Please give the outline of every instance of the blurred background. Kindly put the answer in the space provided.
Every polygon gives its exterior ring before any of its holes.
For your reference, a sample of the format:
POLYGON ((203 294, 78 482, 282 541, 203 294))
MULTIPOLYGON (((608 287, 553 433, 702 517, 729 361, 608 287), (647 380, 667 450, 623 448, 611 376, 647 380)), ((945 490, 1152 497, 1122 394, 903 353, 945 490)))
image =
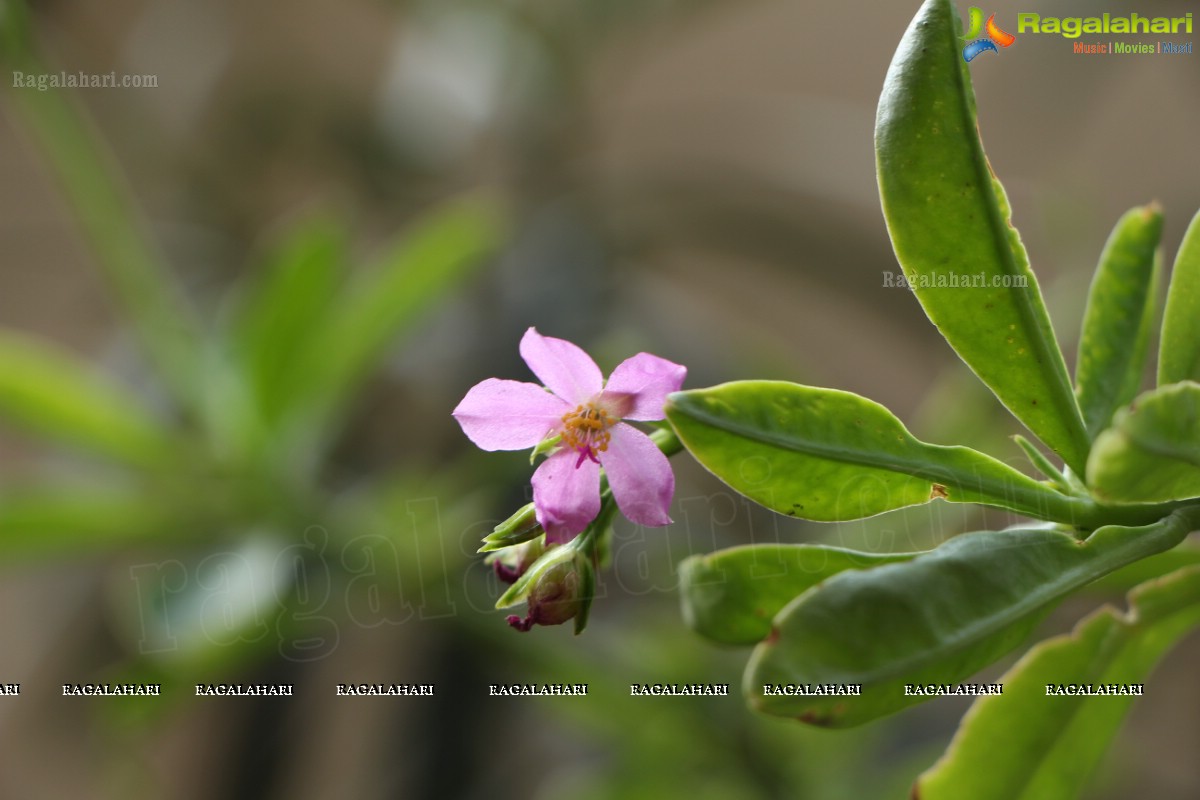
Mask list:
MULTIPOLYGON (((691 388, 739 378, 780 378, 855 391, 889 406, 920 438, 973 445, 1025 468, 1008 436, 1018 427, 954 358, 905 289, 885 288, 882 273, 897 271, 877 203, 872 143, 875 104, 889 59, 917 4, 856 5, 785 0, 419 0, 265 3, 168 0, 50 0, 25 7, 0 0, 5 71, 152 76, 157 87, 36 91, 4 84, 0 107, 0 584, 0 683, 22 683, 20 697, 0 697, 0 798, 832 798, 897 798, 945 746, 967 704, 940 699, 863 729, 830 733, 753 715, 736 695, 747 652, 719 649, 686 630, 678 612, 676 564, 688 554, 752 541, 828 541, 875 550, 907 550, 1005 519, 938 504, 852 525, 815 526, 754 511, 682 455, 672 525, 659 531, 619 524, 588 630, 511 631, 491 605, 501 589, 475 553, 479 538, 529 497, 526 456, 474 451, 449 415, 468 387, 488 376, 531 380, 516 347, 527 326, 584 345, 606 371, 639 349, 688 365, 691 388), (160 700, 60 698, 62 682, 162 681, 160 700), (630 682, 729 682, 734 697, 704 700, 627 698, 630 682), (295 683, 291 700, 192 698, 192 685, 205 681, 295 683), (588 698, 488 699, 489 682, 588 682, 588 698), (334 698, 336 682, 436 683, 434 698, 334 698)), ((1157 199, 1167 211, 1163 250, 1169 260, 1200 201, 1196 56, 1105 58, 1072 55, 1068 39, 1029 35, 972 63, 987 154, 1004 183, 1070 361, 1091 271, 1110 227, 1127 207, 1157 199)), ((1200 796, 1199 639, 1193 635, 1164 663, 1106 763, 1091 798, 1200 796)), ((1127 4, 1065 1, 1038 8, 1042 14, 1129 13, 1127 4)), ((1094 593, 1068 601, 1046 624, 1063 631, 1103 599, 1094 593)), ((1192 11, 1183 0, 1155 0, 1155 16, 1192 11)))

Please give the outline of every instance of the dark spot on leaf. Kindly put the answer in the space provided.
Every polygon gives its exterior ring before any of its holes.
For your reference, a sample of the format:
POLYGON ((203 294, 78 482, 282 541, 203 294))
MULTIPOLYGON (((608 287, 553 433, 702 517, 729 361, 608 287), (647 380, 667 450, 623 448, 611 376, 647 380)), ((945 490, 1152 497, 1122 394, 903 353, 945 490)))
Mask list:
POLYGON ((772 645, 776 643, 780 636, 780 631, 778 627, 772 626, 772 627, 766 638, 764 639, 764 643, 768 645, 772 645))
POLYGON ((795 517, 796 515, 796 511, 794 510, 789 510, 786 512, 788 516, 795 517))
POLYGON ((914 783, 911 790, 910 795, 910 800, 920 800, 920 792, 918 783, 914 783))
POLYGON ((946 486, 934 482, 931 487, 930 500, 941 498, 942 499, 948 499, 949 494, 946 486))
POLYGON ((796 717, 802 722, 821 727, 829 727, 833 719, 833 715, 827 712, 822 715, 815 710, 809 710, 796 717))
POLYGON ((1035 398, 1033 401, 1032 399, 1032 404, 1036 406, 1037 404, 1038 406, 1038 402, 1035 398))

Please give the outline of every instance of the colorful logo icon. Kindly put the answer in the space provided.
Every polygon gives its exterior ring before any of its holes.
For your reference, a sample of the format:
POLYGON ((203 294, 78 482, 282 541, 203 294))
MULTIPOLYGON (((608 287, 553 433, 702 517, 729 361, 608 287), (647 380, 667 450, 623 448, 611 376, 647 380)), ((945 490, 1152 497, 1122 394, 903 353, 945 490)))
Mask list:
POLYGON ((968 32, 961 38, 969 41, 963 50, 964 61, 969 62, 985 51, 999 52, 997 46, 1007 48, 1015 41, 1015 36, 999 28, 995 22, 995 13, 988 17, 984 24, 982 10, 977 7, 970 7, 969 12, 968 32), (986 36, 980 36, 982 32, 986 32, 986 36))

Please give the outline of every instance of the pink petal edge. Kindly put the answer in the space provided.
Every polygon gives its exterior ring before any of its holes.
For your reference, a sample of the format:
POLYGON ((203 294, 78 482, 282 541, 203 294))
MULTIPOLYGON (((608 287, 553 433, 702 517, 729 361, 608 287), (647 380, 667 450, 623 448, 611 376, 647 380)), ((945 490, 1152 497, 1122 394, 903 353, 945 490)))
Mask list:
POLYGON ((452 413, 469 439, 480 448, 487 451, 528 449, 536 445, 561 424, 562 415, 571 409, 566 402, 531 383, 489 378, 471 388, 452 413))
POLYGON ((531 326, 522 337, 519 348, 521 356, 540 381, 556 395, 573 405, 585 402, 600 392, 603 386, 603 376, 599 368, 585 351, 569 341, 543 336, 531 326))
POLYGON ((687 373, 686 367, 654 355, 643 352, 629 358, 615 368, 605 387, 603 395, 617 400, 624 397, 625 411, 623 418, 639 421, 655 421, 664 419, 665 415, 663 409, 667 396, 681 388, 687 373))
POLYGON ((607 450, 598 455, 604 467, 618 507, 627 518, 639 524, 657 527, 671 523, 668 512, 674 490, 674 478, 669 461, 647 434, 620 422, 610 429, 611 437, 607 450))
POLYGON ((600 511, 600 482, 599 465, 587 459, 578 465, 578 454, 571 450, 560 450, 549 457, 538 467, 532 478, 534 502, 537 519, 546 532, 546 545, 568 542, 584 530, 600 511))

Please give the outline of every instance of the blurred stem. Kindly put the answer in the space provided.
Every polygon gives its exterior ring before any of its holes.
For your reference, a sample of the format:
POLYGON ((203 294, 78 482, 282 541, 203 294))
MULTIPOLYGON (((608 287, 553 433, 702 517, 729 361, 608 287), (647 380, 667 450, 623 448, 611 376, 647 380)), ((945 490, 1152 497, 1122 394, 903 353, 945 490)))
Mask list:
MULTIPOLYGON (((126 188, 98 136, 67 89, 37 90, 29 87, 11 89, 9 106, 55 173, 114 294, 152 361, 184 405, 200 402, 196 366, 199 359, 199 324, 179 289, 162 267, 164 259, 151 248, 126 188)), ((49 71, 35 51, 24 2, 2 0, 0 19, 4 49, 3 62, 12 71, 41 76, 49 71)))
POLYGON ((672 429, 668 427, 655 428, 657 429, 650 433, 650 437, 664 454, 669 457, 673 456, 683 450, 683 446, 681 441, 672 429))

